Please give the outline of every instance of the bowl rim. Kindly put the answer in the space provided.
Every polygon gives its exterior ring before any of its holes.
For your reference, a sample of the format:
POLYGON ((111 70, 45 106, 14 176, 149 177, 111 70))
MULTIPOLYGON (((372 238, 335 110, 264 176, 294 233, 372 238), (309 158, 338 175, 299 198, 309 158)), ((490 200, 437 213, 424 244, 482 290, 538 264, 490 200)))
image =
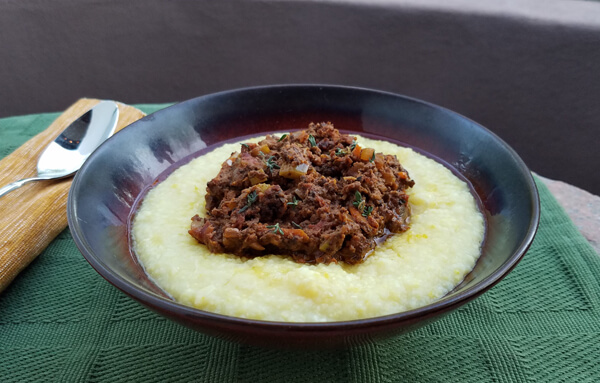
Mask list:
MULTIPOLYGON (((538 229, 540 218, 540 204, 538 190, 532 173, 518 154, 503 140, 489 129, 461 114, 441 106, 416 98, 397 93, 363 87, 326 84, 302 84, 290 83, 236 88, 203 95, 179 102, 150 114, 122 129, 106 141, 102 146, 111 140, 127 127, 135 124, 154 114, 185 104, 215 97, 223 97, 231 94, 269 90, 273 91, 291 89, 309 88, 318 90, 331 89, 373 93, 389 97, 400 98, 454 115, 471 123, 491 136, 515 159, 518 169, 525 177, 533 208, 526 234, 516 250, 503 264, 486 277, 458 294, 449 293, 445 296, 427 305, 406 311, 374 317, 353 320, 318 322, 290 322, 261 320, 237 317, 206 311, 185 305, 139 288, 114 272, 103 262, 95 257, 92 248, 83 237, 77 217, 77 205, 72 192, 80 186, 81 179, 78 175, 84 172, 79 171, 75 176, 68 195, 67 208, 68 224, 75 244, 89 264, 107 281, 128 295, 145 304, 161 310, 170 311, 189 317, 198 317, 210 321, 226 322, 231 325, 275 330, 285 326, 286 331, 313 332, 322 332, 332 330, 356 330, 364 328, 383 327, 390 324, 432 317, 460 306, 479 296, 502 280, 521 260, 531 245, 538 229)), ((92 153, 80 169, 85 169, 95 153, 92 153)))

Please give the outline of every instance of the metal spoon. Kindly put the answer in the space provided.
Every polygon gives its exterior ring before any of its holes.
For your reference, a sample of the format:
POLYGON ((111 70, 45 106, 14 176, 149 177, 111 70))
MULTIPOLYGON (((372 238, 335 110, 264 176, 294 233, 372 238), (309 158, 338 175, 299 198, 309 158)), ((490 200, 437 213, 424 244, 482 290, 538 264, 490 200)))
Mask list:
POLYGON ((57 179, 71 176, 79 169, 90 154, 103 142, 113 134, 117 123, 119 112, 117 104, 112 101, 102 101, 69 125, 44 151, 39 158, 37 165, 37 176, 17 181, 0 188, 0 197, 30 181, 57 179))

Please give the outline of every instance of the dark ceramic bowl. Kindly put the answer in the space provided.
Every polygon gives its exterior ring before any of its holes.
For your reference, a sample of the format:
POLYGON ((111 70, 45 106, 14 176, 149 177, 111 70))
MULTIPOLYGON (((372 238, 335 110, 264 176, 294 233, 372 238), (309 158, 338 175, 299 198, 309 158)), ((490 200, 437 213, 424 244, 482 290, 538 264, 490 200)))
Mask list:
POLYGON ((69 226, 76 244, 92 267, 109 282, 150 309, 187 326, 212 335, 258 345, 300 347, 344 346, 407 332, 441 317, 483 293, 509 273, 524 255, 533 240, 539 220, 539 201, 535 184, 527 167, 513 150, 494 134, 469 119, 432 104, 398 95, 371 90, 345 87, 292 85, 263 87, 229 91, 200 97, 172 106, 141 119, 115 135, 93 153, 75 177, 68 199, 69 226), (176 303, 148 278, 129 247, 128 222, 136 198, 170 167, 208 147, 240 136, 274 131, 285 132, 306 127, 311 121, 331 121, 340 129, 402 143, 422 150, 442 160, 470 182, 481 203, 487 222, 487 231, 481 257, 473 270, 457 288, 437 302, 408 312, 362 320, 325 323, 285 323, 243 319, 206 312, 176 303))

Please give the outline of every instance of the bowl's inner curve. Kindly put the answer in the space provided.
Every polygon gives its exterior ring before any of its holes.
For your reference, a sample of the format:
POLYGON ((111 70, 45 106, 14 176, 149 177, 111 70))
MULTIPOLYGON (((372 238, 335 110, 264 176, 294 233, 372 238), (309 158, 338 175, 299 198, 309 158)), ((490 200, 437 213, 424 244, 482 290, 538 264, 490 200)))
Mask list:
POLYGON ((136 286, 151 294, 170 299, 146 275, 130 249, 128 223, 138 200, 149 187, 162 178, 174 167, 206 151, 211 146, 249 135, 263 135, 269 132, 286 132, 305 128, 310 122, 331 121, 340 130, 391 141, 415 148, 445 164, 470 184, 487 222, 486 237, 481 257, 474 269, 460 285, 444 299, 475 288, 507 265, 515 263, 531 241, 535 224, 535 201, 531 177, 524 165, 509 148, 489 132, 470 121, 447 110, 414 100, 383 93, 337 88, 316 91, 312 87, 299 87, 285 93, 259 89, 220 94, 194 99, 163 110, 133 124, 101 146, 79 173, 72 191, 77 197, 71 209, 76 219, 72 219, 72 228, 83 244, 85 255, 97 269, 102 268, 107 279, 118 279, 126 285, 136 286))

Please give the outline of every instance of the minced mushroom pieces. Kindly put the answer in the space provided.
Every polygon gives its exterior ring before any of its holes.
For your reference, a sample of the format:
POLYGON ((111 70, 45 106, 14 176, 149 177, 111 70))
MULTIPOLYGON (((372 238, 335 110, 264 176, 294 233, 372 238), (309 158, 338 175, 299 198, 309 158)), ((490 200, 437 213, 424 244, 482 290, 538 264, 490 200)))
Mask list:
POLYGON ((410 208, 406 191, 415 184, 395 156, 378 153, 373 148, 362 148, 356 138, 339 132, 331 123, 311 123, 307 129, 279 136, 270 135, 258 143, 245 143, 224 162, 218 175, 207 184, 206 205, 207 217, 193 216, 189 233, 213 253, 230 253, 249 258, 271 254, 288 256, 297 262, 310 264, 340 262, 355 264, 362 262, 376 245, 376 240, 390 234, 406 231, 409 227, 410 208))

